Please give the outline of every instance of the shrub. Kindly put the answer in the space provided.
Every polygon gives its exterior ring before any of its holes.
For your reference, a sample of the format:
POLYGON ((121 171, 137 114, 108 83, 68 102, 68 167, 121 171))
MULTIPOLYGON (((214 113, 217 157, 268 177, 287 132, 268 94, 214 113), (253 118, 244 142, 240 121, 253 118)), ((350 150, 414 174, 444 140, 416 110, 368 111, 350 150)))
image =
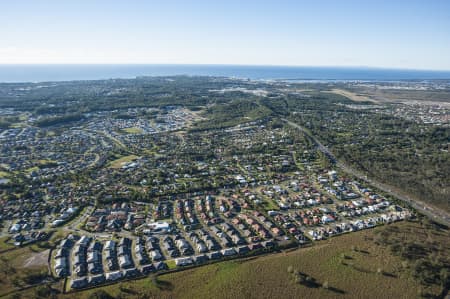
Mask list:
POLYGON ((27 284, 34 284, 39 282, 49 275, 47 274, 47 270, 45 269, 46 270, 42 270, 36 271, 37 270, 31 271, 30 271, 22 277, 21 276, 22 281, 26 283, 27 284))
POLYGON ((48 297, 50 296, 52 292, 51 288, 46 285, 44 286, 45 285, 37 287, 37 288, 35 292, 36 296, 39 297, 48 297))
POLYGON ((114 299, 114 297, 110 295, 110 294, 103 290, 97 290, 89 295, 88 299, 114 299))

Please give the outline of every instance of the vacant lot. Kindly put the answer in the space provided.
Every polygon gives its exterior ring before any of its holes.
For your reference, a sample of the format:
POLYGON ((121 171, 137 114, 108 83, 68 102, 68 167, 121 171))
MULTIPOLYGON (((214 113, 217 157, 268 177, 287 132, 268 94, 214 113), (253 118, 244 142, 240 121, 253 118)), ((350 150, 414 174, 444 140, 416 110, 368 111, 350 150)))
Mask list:
POLYGON ((47 277, 48 270, 47 263, 48 250, 43 251, 36 246, 27 246, 29 247, 20 248, 5 252, 0 254, 0 284, 1 286, 0 295, 28 286, 28 285, 38 283, 47 277))
POLYGON ((26 259, 23 265, 23 268, 38 267, 43 266, 41 267, 46 267, 48 263, 49 249, 48 249, 41 252, 32 254, 28 259, 26 259))

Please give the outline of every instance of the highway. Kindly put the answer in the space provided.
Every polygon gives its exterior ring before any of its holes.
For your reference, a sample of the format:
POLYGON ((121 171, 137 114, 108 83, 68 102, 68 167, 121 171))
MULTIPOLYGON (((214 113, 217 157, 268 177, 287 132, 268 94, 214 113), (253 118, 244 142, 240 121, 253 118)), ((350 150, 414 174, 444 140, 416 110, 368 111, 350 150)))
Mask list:
POLYGON ((442 210, 431 206, 421 201, 412 198, 404 194, 402 194, 394 190, 395 188, 386 184, 377 181, 352 168, 336 158, 333 153, 314 136, 309 133, 305 128, 289 120, 282 118, 282 120, 291 126, 296 128, 304 133, 312 139, 316 144, 319 150, 335 161, 337 166, 346 172, 362 180, 367 182, 378 189, 394 197, 407 203, 422 214, 439 223, 450 226, 450 215, 442 210))

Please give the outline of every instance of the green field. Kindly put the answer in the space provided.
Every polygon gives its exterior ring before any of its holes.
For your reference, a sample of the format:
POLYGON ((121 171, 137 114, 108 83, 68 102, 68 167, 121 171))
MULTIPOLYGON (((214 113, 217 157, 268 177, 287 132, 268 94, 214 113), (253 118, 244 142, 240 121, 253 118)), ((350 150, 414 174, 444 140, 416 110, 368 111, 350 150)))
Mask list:
POLYGON ((133 155, 128 155, 115 160, 111 162, 110 163, 110 167, 113 168, 120 168, 125 164, 131 162, 135 160, 140 157, 133 155))
POLYGON ((275 210, 280 210, 280 208, 274 200, 270 198, 265 198, 262 203, 263 206, 266 211, 275 210))
POLYGON ((25 172, 29 174, 31 173, 39 170, 39 167, 35 166, 33 167, 31 167, 25 170, 25 172))
POLYGON ((121 131, 127 134, 141 134, 143 133, 142 129, 135 127, 130 127, 128 128, 121 129, 123 130, 121 131))
POLYGON ((172 269, 176 268, 175 260, 170 260, 165 263, 168 265, 169 269, 172 269))
POLYGON ((3 251, 8 250, 15 247, 10 240, 10 238, 11 237, 8 236, 0 238, 0 252, 3 251))

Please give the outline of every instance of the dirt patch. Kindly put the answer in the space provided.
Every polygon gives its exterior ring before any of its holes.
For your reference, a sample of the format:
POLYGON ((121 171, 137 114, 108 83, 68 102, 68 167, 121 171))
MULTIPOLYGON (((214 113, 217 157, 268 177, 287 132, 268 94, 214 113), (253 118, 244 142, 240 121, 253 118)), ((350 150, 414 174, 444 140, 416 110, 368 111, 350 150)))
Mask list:
POLYGON ((332 89, 331 92, 336 94, 341 95, 348 98, 353 101, 358 102, 363 102, 367 101, 375 103, 377 103, 379 102, 375 100, 366 96, 358 94, 344 90, 340 89, 332 89))
POLYGON ((23 268, 33 267, 40 266, 44 266, 47 264, 49 252, 49 249, 48 249, 41 252, 33 254, 32 256, 25 260, 24 265, 23 263, 23 268))

